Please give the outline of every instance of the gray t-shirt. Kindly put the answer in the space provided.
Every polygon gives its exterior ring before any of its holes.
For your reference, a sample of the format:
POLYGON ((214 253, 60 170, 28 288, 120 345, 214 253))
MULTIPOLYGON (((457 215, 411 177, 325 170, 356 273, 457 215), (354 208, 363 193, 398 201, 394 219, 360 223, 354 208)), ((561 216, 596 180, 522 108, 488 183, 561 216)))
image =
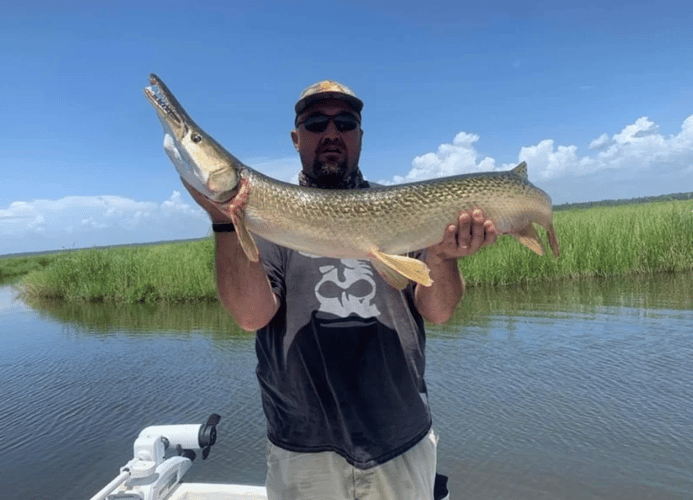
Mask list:
POLYGON ((257 375, 260 383, 263 405, 268 423, 268 438, 276 445, 292 451, 305 452, 335 451, 354 466, 365 469, 381 464, 405 452, 426 435, 432 425, 424 379, 425 359, 425 334, 422 318, 414 306, 412 285, 401 291, 388 286, 366 260, 323 258, 290 250, 257 238, 262 262, 281 304, 279 311, 268 325, 257 332, 256 348, 258 359, 257 375))

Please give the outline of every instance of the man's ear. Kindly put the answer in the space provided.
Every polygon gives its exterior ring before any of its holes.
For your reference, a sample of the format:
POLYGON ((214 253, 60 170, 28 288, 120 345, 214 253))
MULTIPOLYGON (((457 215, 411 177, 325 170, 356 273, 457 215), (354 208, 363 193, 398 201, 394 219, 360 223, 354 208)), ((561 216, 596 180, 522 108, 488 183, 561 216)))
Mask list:
POLYGON ((299 148, 299 138, 297 130, 295 130, 295 129, 291 131, 291 138, 295 148, 297 151, 299 148))

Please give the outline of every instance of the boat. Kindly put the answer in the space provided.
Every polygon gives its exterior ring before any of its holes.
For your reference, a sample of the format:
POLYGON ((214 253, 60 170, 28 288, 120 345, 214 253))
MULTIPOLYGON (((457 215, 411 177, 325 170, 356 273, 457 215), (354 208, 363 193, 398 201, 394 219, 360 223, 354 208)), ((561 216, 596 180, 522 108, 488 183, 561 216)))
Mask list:
MULTIPOLYGON (((141 431, 134 443, 134 457, 120 469, 120 474, 90 499, 93 500, 268 500, 266 487, 240 484, 186 483, 182 481, 183 476, 191 467, 198 454, 205 460, 217 438, 216 427, 222 417, 213 413, 204 424, 160 425, 147 427, 141 431)), ((449 493, 447 489, 447 477, 437 474, 434 495, 434 500, 449 500, 449 493)))
POLYGON ((232 484, 196 483, 183 483, 182 479, 200 452, 203 460, 207 458, 217 438, 216 427, 220 419, 220 415, 212 414, 204 424, 161 425, 147 427, 141 431, 134 443, 134 457, 120 469, 120 474, 93 496, 90 500, 267 500, 266 488, 259 486, 232 484))

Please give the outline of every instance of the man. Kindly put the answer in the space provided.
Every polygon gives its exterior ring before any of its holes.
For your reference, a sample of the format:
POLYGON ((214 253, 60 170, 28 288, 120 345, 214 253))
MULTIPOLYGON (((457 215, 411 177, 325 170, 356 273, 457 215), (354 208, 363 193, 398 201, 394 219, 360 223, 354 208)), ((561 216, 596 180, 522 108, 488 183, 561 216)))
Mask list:
MULTIPOLYGON (((217 285, 220 299, 243 329, 257 330, 256 349, 263 406, 268 422, 267 490, 270 499, 375 499, 420 500, 433 498, 437 437, 433 432, 424 378, 425 348, 424 319, 436 323, 447 322, 464 293, 464 284, 456 260, 494 242, 497 234, 493 223, 479 210, 460 213, 457 223, 441 229, 442 243, 415 254, 431 268, 432 287, 410 284, 402 291, 389 286, 365 260, 323 258, 286 249, 258 238, 261 262, 248 261, 230 224, 227 205, 212 203, 187 185, 193 197, 210 214, 215 232, 217 285)), ((296 117, 291 137, 301 159, 300 184, 314 187, 350 189, 370 187, 358 168, 362 138, 361 119, 362 101, 348 88, 334 81, 322 81, 305 89, 295 107, 296 117)))

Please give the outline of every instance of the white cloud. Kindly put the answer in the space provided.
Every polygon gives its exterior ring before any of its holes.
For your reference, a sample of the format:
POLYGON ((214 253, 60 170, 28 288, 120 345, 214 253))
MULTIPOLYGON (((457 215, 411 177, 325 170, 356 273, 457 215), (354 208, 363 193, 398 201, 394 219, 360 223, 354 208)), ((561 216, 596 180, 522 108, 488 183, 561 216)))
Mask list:
POLYGON ((391 181, 380 181, 386 184, 417 181, 430 178, 447 176, 465 172, 487 171, 496 169, 495 160, 487 157, 477 162, 479 155, 474 146, 479 139, 478 135, 461 132, 456 135, 451 144, 441 144, 436 153, 429 153, 415 157, 412 163, 413 167, 405 177, 397 176, 391 181))
MULTIPOLYGON (((518 161, 527 161, 530 178, 550 191, 552 187, 561 194, 558 198, 561 202, 633 197, 693 190, 693 114, 684 121, 679 134, 666 136, 660 133, 658 125, 643 116, 612 135, 604 133, 589 143, 591 154, 580 155, 578 145, 556 145, 553 139, 540 140, 536 145, 521 147, 518 156, 518 161)), ((481 158, 474 145, 480 138, 475 134, 460 131, 451 143, 444 143, 436 150, 414 158, 412 168, 406 176, 397 176, 391 181, 380 181, 385 184, 408 182, 451 175, 483 171, 506 170, 516 164, 497 165, 493 158, 481 158)))
POLYGON ((607 146, 612 143, 612 139, 604 132, 601 136, 594 140, 590 143, 589 148, 593 150, 599 150, 607 146))
POLYGON ((569 146, 554 146, 554 141, 550 139, 545 139, 535 146, 522 147, 519 154, 519 161, 526 161, 530 167, 534 175, 538 175, 543 178, 551 178, 559 176, 563 174, 570 168, 580 162, 577 152, 577 147, 573 145, 569 146))
POLYGON ((204 236, 209 229, 209 218, 198 206, 183 199, 180 192, 174 191, 168 199, 162 202, 138 201, 123 197, 106 195, 102 196, 70 196, 54 200, 42 199, 30 201, 16 201, 0 211, 0 254, 65 248, 119 244, 190 238, 204 236))
POLYGON ((646 137, 654 134, 658 127, 646 117, 640 117, 635 123, 628 125, 619 133, 613 136, 613 140, 618 143, 623 144, 632 142, 638 138, 646 137))
POLYGON ((552 140, 541 141, 537 146, 523 147, 520 152, 519 160, 527 161, 533 171, 542 179, 552 179, 567 175, 580 176, 593 174, 600 171, 616 170, 641 175, 643 171, 652 170, 653 172, 685 170, 693 164, 693 114, 684 121, 680 133, 666 137, 658 132, 658 126, 646 117, 641 117, 610 137, 604 133, 589 144, 590 149, 599 151, 594 155, 579 156, 577 146, 559 146, 555 147, 552 140))

